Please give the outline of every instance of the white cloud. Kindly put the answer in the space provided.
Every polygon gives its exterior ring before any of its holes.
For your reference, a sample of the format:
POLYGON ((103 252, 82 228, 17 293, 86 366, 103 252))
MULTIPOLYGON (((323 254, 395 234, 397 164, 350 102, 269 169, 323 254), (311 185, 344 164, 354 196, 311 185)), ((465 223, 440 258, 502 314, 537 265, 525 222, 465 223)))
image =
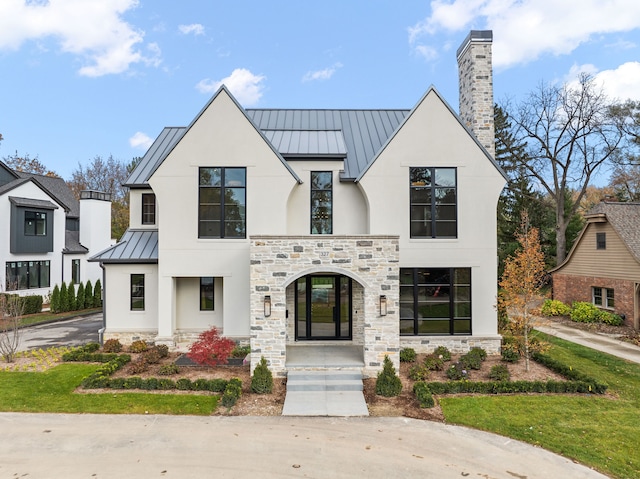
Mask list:
POLYGON ((322 70, 314 71, 310 71, 305 74, 302 80, 304 82, 320 80, 327 80, 331 78, 340 67, 344 66, 338 62, 331 66, 322 70))
POLYGON ((191 24, 187 25, 179 25, 178 29, 179 29, 181 33, 187 35, 192 33, 197 36, 198 35, 204 35, 205 31, 205 29, 203 25, 199 24, 191 24))
POLYGON ((530 62, 543 54, 562 55, 569 54, 581 44, 587 42, 595 35, 629 31, 640 27, 640 3, 636 0, 616 0, 605 2, 598 0, 492 0, 432 0, 431 5, 431 15, 409 29, 409 42, 416 48, 422 45, 422 39, 440 32, 457 32, 471 29, 490 29, 494 31, 493 64, 497 68, 530 62))
POLYGON ((266 78, 264 75, 255 75, 248 70, 243 68, 238 68, 233 71, 230 76, 218 81, 209 79, 203 79, 196 85, 196 89, 202 93, 212 93, 218 90, 224 84, 239 102, 244 106, 250 106, 254 105, 259 101, 263 94, 264 87, 263 82, 266 78))
POLYGON ((598 71, 596 67, 590 64, 578 65, 574 65, 571 69, 565 80, 570 87, 578 87, 578 78, 581 73, 586 73, 592 76, 597 84, 601 87, 610 100, 624 101, 628 99, 636 100, 640 100, 640 62, 635 61, 622 64, 617 69, 598 71))
POLYGON ((122 19, 123 14, 137 7, 139 0, 102 0, 98 1, 76 0, 54 0, 36 3, 19 0, 1 0, 0 5, 0 49, 19 49, 22 44, 28 41, 42 41, 46 39, 54 39, 58 44, 61 51, 82 57, 85 64, 78 70, 81 75, 93 77, 124 72, 133 64, 140 63, 156 66, 159 62, 159 50, 151 51, 151 57, 146 56, 140 49, 145 34, 122 19))
POLYGON ((129 143, 132 148, 138 148, 146 150, 152 145, 153 141, 149 136, 142 132, 137 132, 129 139, 129 143))

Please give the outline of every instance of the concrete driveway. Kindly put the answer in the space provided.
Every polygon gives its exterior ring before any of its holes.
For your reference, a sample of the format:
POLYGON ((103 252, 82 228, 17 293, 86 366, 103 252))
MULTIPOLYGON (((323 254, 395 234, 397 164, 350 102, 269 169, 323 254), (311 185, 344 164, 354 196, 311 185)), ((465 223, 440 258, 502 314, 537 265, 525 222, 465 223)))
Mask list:
POLYGON ((202 478, 206 477, 245 478, 436 478, 440 479, 457 478, 525 479, 542 478, 601 479, 605 476, 542 449, 503 437, 466 428, 404 418, 337 418, 231 417, 72 415, 0 413, 0 430, 6 439, 0 448, 0 477, 59 478, 202 478))
POLYGON ((75 346, 98 341, 98 331, 102 326, 102 312, 80 317, 73 319, 29 327, 22 330, 22 337, 19 349, 21 351, 32 349, 53 347, 54 346, 75 346))

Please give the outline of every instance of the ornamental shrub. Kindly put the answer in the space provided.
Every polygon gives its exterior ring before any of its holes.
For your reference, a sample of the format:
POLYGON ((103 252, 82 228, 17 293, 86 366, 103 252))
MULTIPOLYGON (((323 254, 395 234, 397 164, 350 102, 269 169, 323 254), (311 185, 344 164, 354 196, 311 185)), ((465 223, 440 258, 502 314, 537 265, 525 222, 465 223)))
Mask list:
POLYGON ((76 311, 77 309, 77 300, 75 291, 75 287, 72 281, 70 283, 67 289, 68 301, 68 311, 76 311))
POLYGON ((221 398, 221 402, 223 406, 229 409, 235 405, 240 397, 242 392, 242 385, 241 381, 237 378, 232 378, 228 383, 221 398))
POLYGON ((19 301, 21 301, 22 305, 22 314, 26 315, 39 313, 42 311, 42 307, 43 301, 42 296, 38 295, 30 295, 28 296, 19 297, 19 301))
POLYGON ((414 384, 413 391, 417 398, 419 402, 421 408, 430 408, 435 406, 435 401, 431 392, 427 384, 423 382, 418 382, 414 384))
POLYGON ((502 364, 497 364, 499 365, 494 365, 491 369, 489 374, 489 378, 495 381, 510 381, 510 374, 508 368, 502 364))
POLYGON ((118 339, 112 338, 104 342, 103 347, 103 351, 107 353, 118 353, 122 351, 122 345, 118 339))
POLYGON ((434 351, 434 355, 441 358, 444 361, 451 361, 451 353, 449 349, 447 347, 443 346, 438 346, 434 351))
POLYGON ((412 348, 404 348, 400 350, 400 361, 403 362, 414 362, 416 358, 416 353, 414 349, 412 348))
POLYGON ((574 302, 570 314, 571 321, 588 323, 597 322, 599 317, 600 311, 596 306, 590 303, 586 302, 574 302))
POLYGON ((423 362, 424 366, 429 370, 436 371, 440 371, 444 370, 444 363, 443 359, 438 356, 434 354, 430 354, 425 357, 423 362))
POLYGON ((179 373, 180 371, 180 367, 175 364, 171 363, 172 364, 166 364, 161 366, 158 370, 158 374, 165 376, 174 375, 179 373))
POLYGON ((187 391, 192 389, 192 383, 190 379, 186 378, 181 378, 176 381, 176 389, 181 390, 185 390, 187 391))
POLYGON ((50 302, 50 312, 52 313, 56 313, 60 312, 60 289, 58 285, 56 284, 52 292, 50 302))
POLYGON ((603 323, 615 326, 621 326, 624 322, 621 316, 610 312, 601 310, 599 313, 599 317, 598 320, 603 323))
POLYGON ((430 370, 423 365, 413 365, 409 370, 408 375, 411 380, 416 381, 423 381, 428 379, 430 375, 430 370))
POLYGON ((98 279, 94 287, 93 294, 93 307, 96 308, 102 307, 102 298, 101 294, 102 292, 101 283, 100 279, 98 279))
POLYGON ((141 359, 145 361, 146 363, 151 364, 157 364, 160 362, 161 358, 160 352, 154 347, 150 348, 141 355, 141 359))
POLYGON ((398 396, 402 390, 402 383, 396 372, 392 362, 387 355, 385 357, 383 365, 383 370, 378 373, 376 381, 376 394, 388 397, 398 396))
POLYGON ((448 379, 453 381, 457 381, 469 379, 470 376, 467 368, 466 368, 459 362, 455 362, 448 368, 446 372, 448 379))
POLYGON ((258 394, 264 394, 271 393, 273 389, 273 379, 272 374, 268 367, 266 359, 262 355, 260 362, 254 370, 251 380, 251 391, 258 394))
POLYGON ((76 294, 76 306, 78 310, 82 310, 85 309, 85 302, 84 285, 81 283, 79 283, 78 288, 76 294))
POLYGON ((210 366, 216 366, 220 364, 226 364, 232 352, 236 346, 234 341, 228 338, 222 337, 215 326, 210 329, 203 332, 198 336, 198 340, 191 344, 187 357, 198 364, 210 366))
POLYGON ((92 284, 90 280, 88 280, 85 286, 84 291, 85 297, 84 302, 85 308, 90 309, 88 308, 93 308, 94 304, 93 303, 93 288, 92 284))
POLYGON ((139 374, 148 371, 150 365, 145 361, 144 357, 140 357, 135 361, 130 363, 128 367, 128 374, 139 374))
POLYGON ((149 348, 148 344, 145 341, 141 340, 135 340, 137 341, 133 341, 129 347, 129 352, 134 353, 142 353, 148 350, 149 348))
POLYGON ((479 347, 472 347, 469 352, 468 354, 478 356, 481 361, 485 361, 487 357, 487 353, 486 352, 483 348, 479 347))
POLYGON ((471 370, 469 369, 477 370, 481 369, 482 361, 479 355, 475 353, 470 352, 461 356, 459 359, 459 364, 464 368, 462 369, 471 370))
POLYGON ((59 312, 65 312, 69 311, 69 302, 66 283, 63 281, 60 288, 60 307, 59 312))
POLYGON ((232 359, 233 358, 239 358, 244 359, 249 353, 250 355, 251 349, 249 345, 242 346, 238 345, 236 346, 235 346, 231 354, 232 359))
POLYGON ((571 307, 565 304, 558 300, 546 299, 543 304, 541 308, 541 314, 545 316, 569 316, 571 311, 571 307))

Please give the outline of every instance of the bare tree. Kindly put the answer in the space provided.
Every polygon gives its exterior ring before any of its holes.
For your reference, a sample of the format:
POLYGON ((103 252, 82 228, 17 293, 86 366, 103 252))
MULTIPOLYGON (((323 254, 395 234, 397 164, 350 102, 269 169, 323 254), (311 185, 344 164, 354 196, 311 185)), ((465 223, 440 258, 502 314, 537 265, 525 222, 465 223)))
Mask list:
POLYGON ((17 171, 21 172, 53 177, 59 177, 55 171, 49 169, 42 163, 40 161, 37 156, 32 158, 27 154, 20 156, 16 150, 16 153, 3 158, 3 161, 11 168, 17 171))
POLYGON ((22 331, 19 327, 24 311, 24 301, 17 295, 0 293, 0 354, 6 362, 13 362, 21 341, 22 335, 22 331))
POLYGON ((575 214, 594 175, 612 159, 624 136, 618 121, 611 113, 611 103, 589 75, 581 75, 576 88, 566 84, 561 86, 542 84, 521 103, 512 109, 509 104, 501 107, 509 113, 515 144, 526 144, 523 152, 516 149, 510 153, 515 164, 523 167, 534 183, 551 197, 555 205, 556 263, 560 263, 565 259, 567 252, 566 231, 571 219, 575 214), (567 198, 571 198, 571 192, 576 195, 572 205, 566 205, 567 198))

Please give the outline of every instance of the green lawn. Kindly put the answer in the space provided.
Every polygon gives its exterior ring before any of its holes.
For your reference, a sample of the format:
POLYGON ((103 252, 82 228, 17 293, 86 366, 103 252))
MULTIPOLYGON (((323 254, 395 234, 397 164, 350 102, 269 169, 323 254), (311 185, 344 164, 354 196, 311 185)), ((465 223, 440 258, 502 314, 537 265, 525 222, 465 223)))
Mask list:
POLYGON ((548 354, 554 358, 609 385, 608 396, 583 395, 475 396, 441 398, 440 403, 448 423, 458 424, 496 433, 540 446, 591 467, 607 475, 618 478, 640 478, 640 457, 638 453, 640 442, 640 366, 560 339, 546 337, 553 346, 548 354))
POLYGON ((20 320, 20 326, 24 327, 53 321, 66 319, 75 317, 97 313, 101 312, 103 308, 95 308, 91 309, 53 314, 55 313, 45 312, 23 316, 20 320))
POLYGON ((73 392, 83 379, 94 371, 100 365, 75 364, 65 363, 43 372, 14 372, 0 371, 0 410, 14 412, 83 413, 139 414, 209 415, 217 408, 218 396, 200 395, 150 394, 143 393, 77 394, 73 392))

